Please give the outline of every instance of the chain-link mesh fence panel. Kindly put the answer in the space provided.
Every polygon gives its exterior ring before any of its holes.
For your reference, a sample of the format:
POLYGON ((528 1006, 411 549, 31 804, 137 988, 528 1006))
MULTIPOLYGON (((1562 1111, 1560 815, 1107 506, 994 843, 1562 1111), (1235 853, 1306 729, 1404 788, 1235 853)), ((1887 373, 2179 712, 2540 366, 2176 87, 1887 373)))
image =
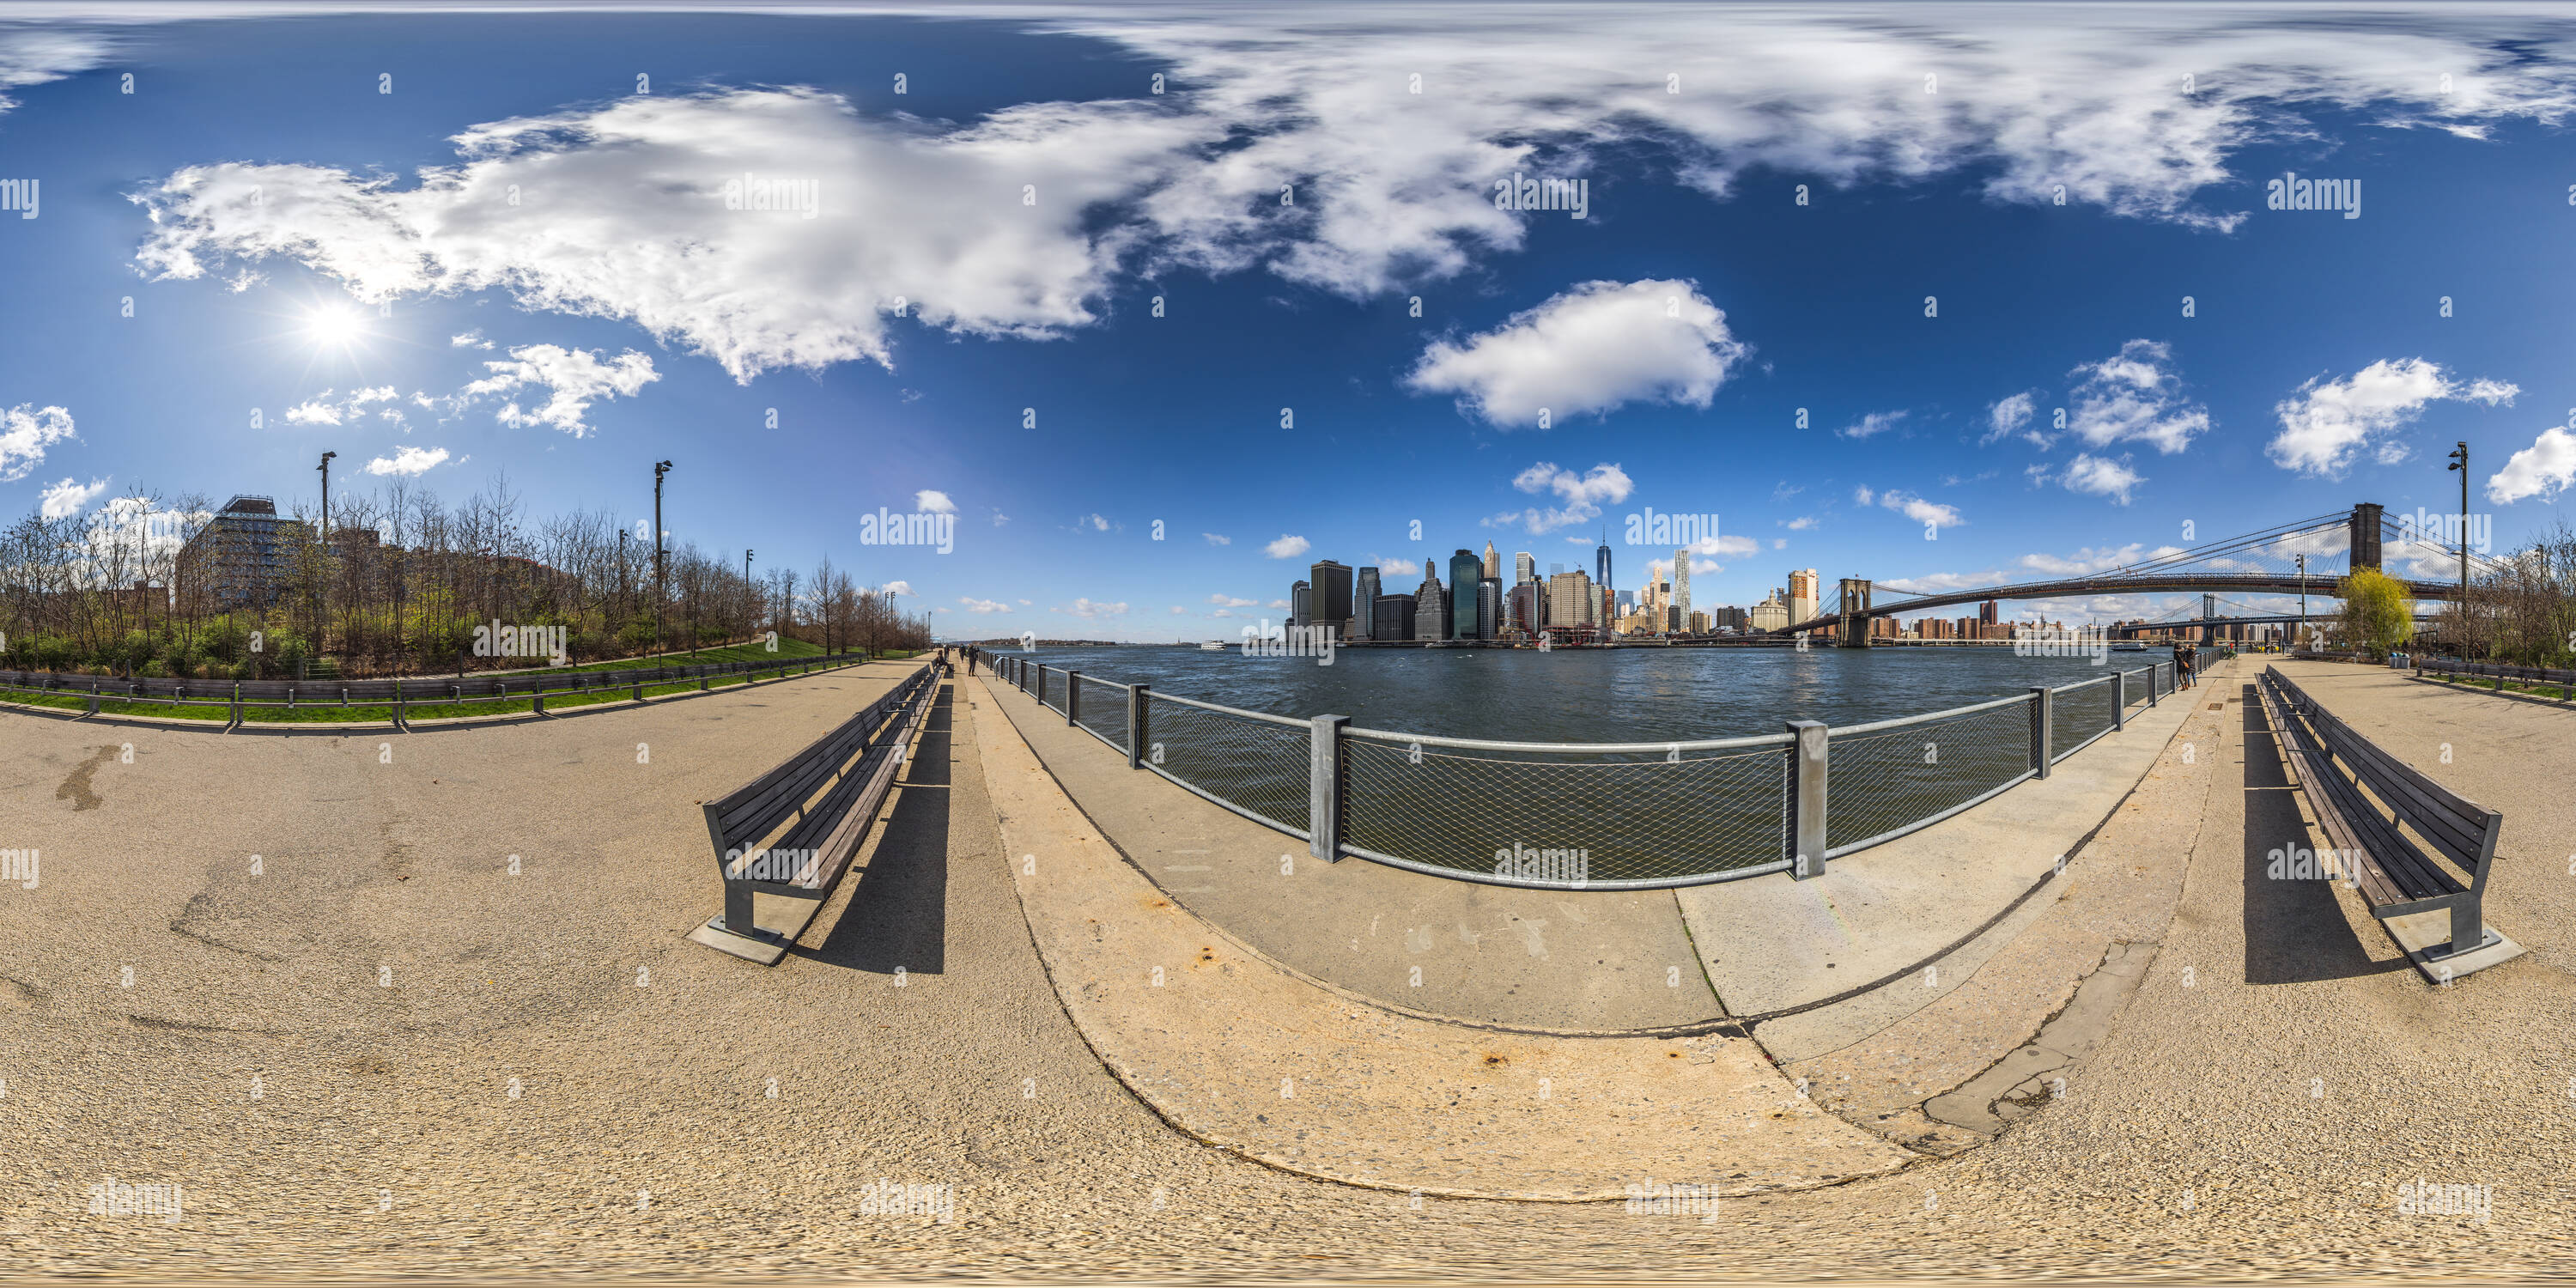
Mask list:
POLYGON ((2108 676, 2055 692, 2053 698, 2052 763, 2064 759, 2113 726, 2113 691, 2108 676))
POLYGON ((1076 720, 1083 727, 1123 752, 1127 749, 1127 714, 1128 690, 1125 686, 1082 675, 1078 682, 1079 687, 1076 720))
POLYGON ((1572 886, 1636 880, 1678 885, 1783 861, 1786 848, 1786 746, 1778 745, 1626 753, 1576 750, 1511 751, 1385 741, 1375 735, 1344 740, 1344 843, 1383 855, 1517 885, 1572 886))
POLYGON ((1045 707, 1061 714, 1066 710, 1066 697, 1069 686, 1069 674, 1063 670, 1042 667, 1036 669, 1044 675, 1041 697, 1045 707))
POLYGON ((1283 724, 1206 708, 1158 694, 1148 694, 1146 763, 1207 793, 1298 834, 1308 834, 1310 786, 1311 727, 1304 724, 1283 724))
POLYGON ((2012 782, 2030 772, 2031 700, 2024 699, 1966 714, 1851 735, 1829 735, 1827 757, 1827 856, 1910 829, 2012 782))
POLYGON ((2128 708, 2142 708, 2148 705, 2150 690, 2154 677, 2154 668, 2148 668, 2127 674, 2124 681, 2123 698, 2128 708))

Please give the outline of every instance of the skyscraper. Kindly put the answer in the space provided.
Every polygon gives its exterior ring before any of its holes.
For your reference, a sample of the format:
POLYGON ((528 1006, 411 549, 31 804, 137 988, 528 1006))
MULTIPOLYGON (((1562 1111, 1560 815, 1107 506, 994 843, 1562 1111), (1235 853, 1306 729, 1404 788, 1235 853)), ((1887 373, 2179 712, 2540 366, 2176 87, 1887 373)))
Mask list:
POLYGON ((1549 625, 1572 627, 1596 625, 1595 615, 1598 611, 1598 596, 1589 577, 1579 570, 1552 574, 1547 583, 1546 621, 1549 625))
POLYGON ((1533 556, 1527 552, 1517 552, 1514 557, 1515 561, 1515 578, 1514 585, 1533 583, 1537 581, 1533 556))
POLYGON ((1380 570, 1374 566, 1363 566, 1357 570, 1353 607, 1353 636, 1362 639, 1375 639, 1375 602, 1382 592, 1380 582, 1380 570))
POLYGON ((1672 579, 1671 605, 1679 610, 1685 621, 1692 610, 1692 600, 1690 586, 1690 557, 1687 549, 1675 549, 1672 579))
POLYGON ((1596 562, 1595 581, 1601 586, 1607 588, 1615 585, 1612 574, 1612 548, 1606 543, 1606 529, 1596 550, 1596 562))
POLYGON ((1815 569, 1792 570, 1789 576, 1787 601, 1792 624, 1809 620, 1817 616, 1820 608, 1819 589, 1819 575, 1815 569))
POLYGON ((1484 547, 1481 576, 1485 578, 1497 578, 1501 576, 1499 554, 1494 544, 1489 540, 1484 547))
POLYGON ((1302 626, 1308 623, 1311 617, 1312 598, 1310 583, 1302 578, 1293 582, 1290 600, 1290 626, 1302 626))
POLYGON ((1489 640, 1499 638, 1502 608, 1502 585, 1499 577, 1485 576, 1477 582, 1476 605, 1478 639, 1489 640))
POLYGON ((1437 574, 1436 561, 1426 561, 1424 579, 1415 595, 1415 624, 1412 637, 1417 640, 1437 640, 1449 638, 1448 602, 1437 574))
POLYGON ((1476 587, 1483 575, 1483 563, 1470 549, 1458 548, 1449 561, 1451 606, 1451 621, 1448 638, 1477 639, 1477 600, 1476 587))
POLYGON ((1373 605, 1371 638, 1380 641, 1397 642, 1413 640, 1417 601, 1410 595, 1391 594, 1377 596, 1373 605))
POLYGON ((1338 634, 1353 615, 1352 592, 1352 569, 1333 560, 1323 560, 1311 566, 1311 622, 1323 622, 1338 634))

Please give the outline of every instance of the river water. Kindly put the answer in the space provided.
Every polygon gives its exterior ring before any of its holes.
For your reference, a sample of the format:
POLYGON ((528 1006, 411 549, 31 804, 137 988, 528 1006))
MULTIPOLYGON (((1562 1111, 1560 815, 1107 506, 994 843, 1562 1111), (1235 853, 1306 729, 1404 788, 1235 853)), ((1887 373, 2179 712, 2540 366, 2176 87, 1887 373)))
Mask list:
POLYGON ((1616 742, 1706 739, 1781 732, 1785 721, 1808 718, 1839 726, 1931 712, 2024 693, 2033 685, 2060 686, 2171 659, 2170 649, 2109 653, 2101 666, 2089 658, 2020 657, 2010 647, 1833 649, 1665 648, 1559 650, 1383 649, 1338 650, 1327 667, 1310 658, 1273 658, 1159 645, 1037 649, 1021 656, 1118 683, 1146 682, 1160 693, 1284 716, 1343 714, 1358 726, 1437 736, 1540 742, 1616 742))

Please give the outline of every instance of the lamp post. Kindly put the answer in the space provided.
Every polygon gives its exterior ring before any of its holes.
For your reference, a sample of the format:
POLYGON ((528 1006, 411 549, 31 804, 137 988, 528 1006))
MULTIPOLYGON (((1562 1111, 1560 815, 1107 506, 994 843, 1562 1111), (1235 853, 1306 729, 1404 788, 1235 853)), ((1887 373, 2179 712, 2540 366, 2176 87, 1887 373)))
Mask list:
MULTIPOLYGON (((2303 638, 2306 632, 2307 621, 2306 559, 2304 553, 2295 556, 2300 576, 2300 609, 2299 636, 2303 638)), ((2294 639, 2294 647, 2298 641, 2294 639)))
MULTIPOLYGON (((747 604, 751 607, 751 616, 756 617, 759 598, 756 588, 752 583, 751 572, 754 551, 747 547, 745 555, 745 576, 747 604)), ((756 621, 747 621, 747 624, 756 626, 756 621)))
POLYGON ((2468 657, 2469 574, 2468 569, 2468 521, 2467 517, 2469 470, 2469 455, 2466 441, 2458 441, 2454 452, 2448 455, 2450 462, 2446 469, 2459 472, 2461 485, 2460 524, 2460 580, 2457 616, 2461 633, 2461 655, 2464 660, 2468 657))
POLYGON ((662 508, 664 477, 673 466, 671 461, 666 460, 655 464, 655 512, 654 535, 655 541, 657 648, 664 647, 666 590, 666 549, 664 535, 662 508))
POLYGON ((325 643, 327 636, 327 594, 329 570, 330 532, 329 507, 329 464, 336 456, 336 452, 326 451, 321 455, 317 469, 321 474, 321 545, 322 565, 317 587, 317 627, 313 651, 318 655, 327 651, 325 643))

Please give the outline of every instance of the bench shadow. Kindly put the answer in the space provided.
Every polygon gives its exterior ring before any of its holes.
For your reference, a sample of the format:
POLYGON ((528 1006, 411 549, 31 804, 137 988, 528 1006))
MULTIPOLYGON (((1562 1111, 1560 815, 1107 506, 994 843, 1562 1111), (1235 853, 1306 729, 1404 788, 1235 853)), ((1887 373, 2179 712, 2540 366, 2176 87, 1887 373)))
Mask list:
POLYGON ((2245 983, 2258 985, 2315 982, 2368 976, 2411 968, 2403 957, 2384 962, 2373 962, 2356 938, 2329 881, 2277 879, 2268 876, 2271 850, 2315 845, 2254 684, 2241 685, 2244 808, 2243 931, 2245 946, 2245 983))
POLYGON ((922 736, 897 785, 900 796, 865 864, 846 879, 855 885, 835 925, 819 946, 795 949, 793 955, 829 965, 889 976, 900 966, 909 974, 944 974, 951 765, 952 688, 942 687, 924 721, 922 736))

